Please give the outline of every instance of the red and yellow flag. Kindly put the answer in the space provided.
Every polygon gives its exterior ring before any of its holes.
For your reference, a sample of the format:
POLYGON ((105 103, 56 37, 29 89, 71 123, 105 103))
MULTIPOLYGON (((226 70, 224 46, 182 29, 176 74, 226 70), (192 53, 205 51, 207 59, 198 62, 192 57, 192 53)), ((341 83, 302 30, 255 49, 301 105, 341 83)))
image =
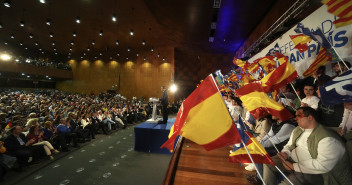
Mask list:
POLYGON ((229 156, 229 160, 230 162, 239 163, 252 163, 249 156, 250 155, 255 163, 259 163, 270 164, 275 165, 263 146, 249 133, 245 131, 244 130, 244 125, 241 118, 239 121, 237 128, 243 142, 239 144, 236 144, 233 151, 229 156), (248 149, 248 153, 247 151, 243 145, 243 143, 244 143, 246 147, 248 149))
POLYGON ((263 67, 263 69, 266 73, 270 73, 272 71, 276 68, 276 62, 274 60, 274 56, 270 55, 267 56, 263 57, 262 57, 255 60, 254 63, 257 63, 263 67))
POLYGON ((258 119, 267 115, 270 114, 279 118, 280 118, 280 120, 284 121, 293 117, 292 114, 279 103, 272 99, 268 97, 262 86, 261 82, 254 82, 237 89, 235 92, 241 100, 247 109, 252 115, 255 119, 258 119))
POLYGON ((338 17, 338 19, 337 20, 333 22, 337 28, 338 27, 339 27, 348 25, 352 23, 352 1, 350 0, 322 0, 322 3, 328 6, 328 12, 338 17))
POLYGON ((289 35, 291 39, 295 45, 296 46, 293 48, 299 49, 297 50, 301 53, 308 50, 308 45, 306 44, 312 40, 309 36, 303 34, 299 34, 297 35, 289 35))
POLYGON ((234 58, 233 63, 238 66, 242 68, 244 67, 247 62, 236 58, 234 58))
POLYGON ((228 111, 220 93, 219 92, 213 77, 210 74, 187 99, 183 103, 178 113, 173 127, 170 131, 169 138, 161 147, 167 147, 171 152, 173 149, 175 140, 178 135, 180 135, 202 146, 207 150, 211 150, 240 142, 240 137, 236 128, 228 111))
POLYGON ((311 64, 306 71, 304 71, 303 75, 305 78, 312 75, 320 66, 325 66, 327 62, 332 60, 332 57, 330 53, 323 47, 322 46, 318 54, 315 59, 311 64))
POLYGON ((293 67, 289 61, 286 61, 273 71, 260 80, 263 86, 264 92, 268 93, 273 91, 275 90, 279 90, 279 88, 286 85, 299 77, 297 72, 294 67, 293 67))

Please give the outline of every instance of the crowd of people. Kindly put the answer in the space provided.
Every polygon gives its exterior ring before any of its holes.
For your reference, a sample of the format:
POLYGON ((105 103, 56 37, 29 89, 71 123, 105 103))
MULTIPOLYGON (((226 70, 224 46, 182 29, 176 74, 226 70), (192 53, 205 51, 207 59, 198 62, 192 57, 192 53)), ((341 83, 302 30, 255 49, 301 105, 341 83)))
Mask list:
MULTIPOLYGON (((8 170, 12 169, 20 171, 24 167, 36 164, 46 158, 49 160, 53 160, 56 153, 70 151, 70 147, 79 147, 80 143, 88 142, 95 139, 95 134, 109 134, 118 128, 123 129, 129 124, 140 122, 150 117, 152 113, 152 103, 142 100, 133 99, 129 100, 118 95, 107 93, 102 93, 97 96, 66 93, 55 90, 43 90, 30 92, 2 89, 0 92, 0 177, 3 177, 8 170)), ((178 109, 175 105, 170 105, 169 108, 171 113, 178 109)))
MULTIPOLYGON (((337 74, 331 77, 325 74, 325 66, 319 67, 313 76, 303 79, 297 79, 292 87, 290 84, 280 89, 280 93, 274 98, 279 102, 287 109, 291 112, 294 118, 283 121, 276 117, 271 115, 255 120, 235 93, 225 93, 223 97, 231 115, 235 121, 242 120, 247 130, 250 131, 263 146, 271 157, 278 168, 286 174, 288 179, 296 185, 303 184, 352 184, 352 172, 351 168, 352 164, 352 112, 352 103, 345 103, 334 105, 325 105, 321 99, 319 87, 351 68, 350 62, 345 62, 347 66, 341 63, 335 63, 332 68, 337 74)), ((253 184, 262 184, 261 176, 266 184, 291 184, 288 180, 283 177, 273 165, 247 163, 245 169, 249 171, 256 171, 260 173, 247 176, 247 180, 253 184)))

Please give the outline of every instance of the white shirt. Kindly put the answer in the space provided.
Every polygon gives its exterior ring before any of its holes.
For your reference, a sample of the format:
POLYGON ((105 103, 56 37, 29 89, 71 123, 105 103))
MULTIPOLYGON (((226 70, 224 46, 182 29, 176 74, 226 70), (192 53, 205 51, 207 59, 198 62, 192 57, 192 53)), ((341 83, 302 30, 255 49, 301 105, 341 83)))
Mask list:
POLYGON ((344 111, 343 118, 341 123, 339 127, 342 128, 342 127, 346 127, 347 131, 351 130, 352 128, 352 111, 348 109, 345 108, 344 111))
POLYGON ((318 97, 314 96, 308 98, 307 97, 302 99, 302 102, 308 104, 308 106, 316 110, 318 108, 318 104, 320 100, 318 97))
POLYGON ((318 155, 316 159, 312 159, 308 149, 308 136, 312 133, 313 129, 305 129, 301 136, 297 139, 296 144, 297 147, 290 152, 289 148, 292 144, 292 133, 290 139, 283 149, 282 151, 288 154, 296 163, 293 163, 294 169, 297 172, 312 174, 321 174, 329 172, 337 163, 343 156, 345 152, 345 148, 339 141, 332 137, 327 137, 323 139, 319 142, 317 151, 318 155))
POLYGON ((267 135, 264 136, 262 140, 260 140, 260 142, 265 148, 272 147, 274 143, 275 144, 278 144, 288 139, 290 135, 295 128, 295 126, 291 124, 287 124, 287 123, 283 125, 279 131, 275 135, 274 133, 272 129, 272 127, 270 130, 267 135), (271 140, 270 142, 269 137, 269 135, 271 140))

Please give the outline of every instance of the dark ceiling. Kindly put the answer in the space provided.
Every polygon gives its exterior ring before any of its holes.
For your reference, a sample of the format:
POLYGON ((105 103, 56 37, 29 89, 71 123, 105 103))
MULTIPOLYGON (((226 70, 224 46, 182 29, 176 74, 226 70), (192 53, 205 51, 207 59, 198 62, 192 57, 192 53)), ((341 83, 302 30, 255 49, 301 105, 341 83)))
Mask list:
MULTIPOLYGON (((9 8, 0 4, 0 52, 7 51, 16 56, 42 58, 63 62, 68 60, 69 56, 77 60, 86 59, 90 60, 99 59, 108 60, 112 59, 120 61, 126 58, 133 59, 137 54, 157 48, 171 46, 187 52, 234 53, 262 19, 269 11, 275 0, 222 0, 220 9, 214 7, 214 3, 220 0, 82 0, 47 0, 44 4, 37 0, 12 0, 9 8), (211 22, 216 22, 216 29, 211 29, 211 22), (112 21, 113 14, 117 16, 117 22, 112 21), (209 38, 214 36, 214 41, 210 43, 209 38), (132 28, 134 32, 133 37, 129 33, 132 28), (81 23, 75 23, 78 16, 81 23), (147 44, 142 45, 143 39, 147 44), (50 25, 45 24, 50 20, 50 25), (25 26, 20 26, 21 21, 25 26), (49 37, 51 32, 54 37, 49 37), (72 34, 76 32, 76 38, 72 34), (102 36, 98 35, 102 31, 102 36)), ((2 4, 9 0, 1 0, 2 4)), ((155 49, 154 52, 159 52, 155 49)))

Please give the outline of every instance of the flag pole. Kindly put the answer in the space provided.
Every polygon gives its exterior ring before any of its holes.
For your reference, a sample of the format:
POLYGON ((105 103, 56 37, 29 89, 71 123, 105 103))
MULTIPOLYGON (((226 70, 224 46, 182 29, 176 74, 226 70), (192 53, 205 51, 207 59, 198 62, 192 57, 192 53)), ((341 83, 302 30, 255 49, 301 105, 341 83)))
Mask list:
POLYGON ((248 152, 248 148, 247 148, 245 143, 244 143, 242 139, 241 138, 241 142, 244 147, 246 150, 247 154, 248 154, 250 159, 252 163, 255 167, 257 173, 259 177, 263 183, 265 185, 266 185, 266 184, 263 179, 263 178, 255 164, 255 163, 249 151, 248 152))
MULTIPOLYGON (((266 184, 263 179, 259 172, 258 168, 256 167, 254 162, 245 144, 241 138, 241 142, 245 148, 247 152, 247 153, 249 156, 253 165, 254 165, 258 175, 259 175, 260 178, 264 185, 266 185, 266 184)), ((228 113, 229 113, 233 123, 234 123, 233 119, 228 109, 227 108, 228 113)), ((212 79, 215 83, 215 80, 212 74, 210 74, 212 78, 212 79)), ((219 89, 216 84, 217 90, 218 88, 218 93, 219 93, 221 94, 219 89)), ((223 101, 223 102, 226 107, 225 101, 224 103, 224 99, 223 101)), ((237 129, 237 126, 236 127, 237 129)))
POLYGON ((290 84, 295 93, 300 101, 301 102, 302 101, 296 90, 293 85, 291 81, 290 84))

